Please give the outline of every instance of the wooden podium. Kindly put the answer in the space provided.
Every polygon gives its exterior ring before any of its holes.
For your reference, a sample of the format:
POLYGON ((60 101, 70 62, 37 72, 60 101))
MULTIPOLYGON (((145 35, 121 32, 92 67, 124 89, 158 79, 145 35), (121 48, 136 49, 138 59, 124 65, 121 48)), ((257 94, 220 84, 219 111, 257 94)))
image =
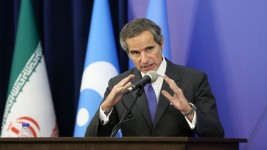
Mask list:
POLYGON ((239 150, 239 142, 247 142, 247 139, 237 139, 215 138, 202 138, 180 137, 135 137, 113 138, 106 137, 86 138, 60 137, 58 138, 0 138, 0 150, 135 150, 139 149, 146 150, 226 150, 239 150))

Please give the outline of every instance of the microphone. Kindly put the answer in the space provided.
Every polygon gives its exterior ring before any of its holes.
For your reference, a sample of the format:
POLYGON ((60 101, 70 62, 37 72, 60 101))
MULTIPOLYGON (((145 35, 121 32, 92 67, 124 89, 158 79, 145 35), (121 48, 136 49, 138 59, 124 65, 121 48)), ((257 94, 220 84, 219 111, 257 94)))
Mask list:
POLYGON ((157 80, 158 76, 158 74, 154 71, 149 71, 143 78, 131 86, 127 89, 123 91, 124 94, 128 94, 128 93, 137 89, 140 88, 144 87, 146 84, 155 82, 157 80))

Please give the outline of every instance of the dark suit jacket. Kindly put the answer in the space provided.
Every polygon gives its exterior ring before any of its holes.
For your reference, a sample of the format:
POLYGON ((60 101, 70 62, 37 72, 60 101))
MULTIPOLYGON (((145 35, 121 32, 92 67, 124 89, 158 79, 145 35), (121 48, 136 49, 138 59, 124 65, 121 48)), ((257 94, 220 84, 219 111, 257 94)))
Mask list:
MULTIPOLYGON (((146 98, 144 93, 139 97, 131 112, 133 117, 128 118, 126 122, 122 123, 121 130, 123 136, 194 136, 196 132, 199 136, 208 137, 224 137, 224 131, 219 119, 216 106, 215 99, 211 91, 206 74, 200 71, 199 71, 174 64, 167 60, 167 64, 166 75, 173 79, 183 92, 188 101, 196 105, 197 109, 196 112, 197 118, 197 122, 195 130, 191 130, 185 118, 179 110, 175 109, 165 97, 161 93, 159 98, 155 120, 153 125, 151 121, 146 98)), ((99 117, 99 112, 97 112, 87 128, 86 136, 110 136, 113 128, 119 121, 125 112, 126 110, 121 100, 117 105, 113 107, 109 122, 105 125, 101 125, 99 117)), ((135 76, 131 83, 135 83, 141 79, 141 72, 134 68, 111 79, 104 96, 104 101, 114 86, 115 85, 130 74, 134 74, 135 76)), ((136 96, 137 90, 136 90, 131 93, 123 96, 123 100, 127 107, 129 108, 136 96)), ((165 81, 163 81, 162 89, 167 90, 172 96, 173 92, 169 87, 165 81)))

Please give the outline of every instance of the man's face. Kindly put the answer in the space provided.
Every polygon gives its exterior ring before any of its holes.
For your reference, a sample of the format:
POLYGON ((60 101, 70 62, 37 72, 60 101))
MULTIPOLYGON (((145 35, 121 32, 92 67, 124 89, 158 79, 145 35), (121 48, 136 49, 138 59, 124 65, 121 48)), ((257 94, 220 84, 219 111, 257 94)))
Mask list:
POLYGON ((164 45, 162 40, 162 46, 155 42, 152 33, 149 31, 144 31, 139 35, 135 37, 127 39, 126 41, 128 48, 128 55, 133 62, 135 66, 136 66, 138 70, 146 74, 147 72, 152 70, 155 71, 157 70, 161 63, 163 58, 162 57, 162 50, 164 45))

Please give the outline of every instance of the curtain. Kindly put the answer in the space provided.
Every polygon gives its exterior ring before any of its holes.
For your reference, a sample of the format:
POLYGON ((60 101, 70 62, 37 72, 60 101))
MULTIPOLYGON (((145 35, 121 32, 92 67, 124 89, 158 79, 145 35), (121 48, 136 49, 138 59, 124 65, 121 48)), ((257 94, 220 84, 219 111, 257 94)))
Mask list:
MULTIPOLYGON (((38 31, 43 45, 43 50, 45 58, 47 71, 55 109, 60 136, 73 136, 77 106, 85 56, 86 49, 93 5, 94 1, 82 0, 67 0, 63 1, 47 0, 41 0, 37 1, 33 0, 33 7, 37 20, 38 31)), ((16 0, 5 0, 0 2, 0 112, 3 114, 7 93, 7 89, 13 53, 16 32, 19 12, 20 1, 16 0)), ((126 71, 128 66, 128 59, 126 53, 121 50, 119 43, 119 32, 127 20, 127 1, 121 0, 110 0, 110 7, 116 43, 119 62, 121 72, 126 71)), ((2 121, 2 115, 0 115, 0 120, 2 121)))

